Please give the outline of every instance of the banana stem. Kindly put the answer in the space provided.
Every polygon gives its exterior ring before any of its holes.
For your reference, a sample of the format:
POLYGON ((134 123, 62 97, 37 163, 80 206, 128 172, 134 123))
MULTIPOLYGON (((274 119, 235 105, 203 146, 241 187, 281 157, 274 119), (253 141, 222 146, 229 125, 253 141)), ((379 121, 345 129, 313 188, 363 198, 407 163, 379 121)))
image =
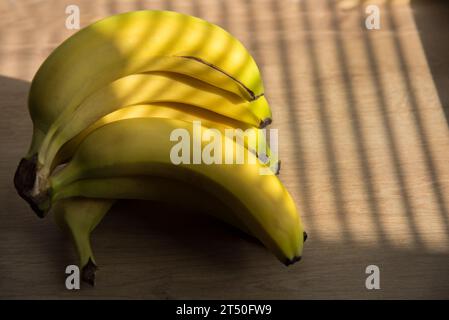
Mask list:
POLYGON ((32 141, 28 151, 25 157, 25 159, 30 159, 36 154, 37 154, 45 137, 45 133, 44 133, 39 129, 35 126, 34 125, 33 130, 32 141))

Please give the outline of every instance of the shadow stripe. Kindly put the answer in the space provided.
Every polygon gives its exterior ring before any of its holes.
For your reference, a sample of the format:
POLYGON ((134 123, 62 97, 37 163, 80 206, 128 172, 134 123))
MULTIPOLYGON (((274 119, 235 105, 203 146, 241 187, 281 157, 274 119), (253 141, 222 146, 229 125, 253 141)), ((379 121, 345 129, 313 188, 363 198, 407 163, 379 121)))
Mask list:
MULTIPOLYGON (((369 31, 363 31, 362 34, 363 43, 365 50, 370 70, 369 75, 371 79, 373 87, 375 91, 377 99, 377 106, 382 117, 383 130, 386 134, 387 138, 387 145, 390 152, 389 154, 391 163, 393 164, 395 177, 399 185, 399 189, 403 207, 408 219, 409 228, 413 235, 413 239, 417 247, 422 247, 423 245, 422 240, 419 234, 412 207, 410 195, 406 188, 405 175, 401 167, 401 163, 398 146, 394 137, 393 123, 388 116, 387 100, 379 74, 380 72, 372 42, 368 34, 369 31)), ((364 6, 361 6, 359 11, 360 13, 360 21, 364 21, 364 6)))
POLYGON ((365 139, 364 137, 363 130, 361 130, 361 119, 354 96, 354 87, 348 70, 349 68, 346 54, 341 36, 341 30, 340 25, 337 19, 337 12, 335 4, 332 0, 327 0, 327 5, 332 12, 332 18, 331 22, 332 26, 335 31, 334 44, 337 50, 337 56, 340 66, 340 73, 343 79, 343 84, 345 87, 344 94, 348 109, 352 117, 351 123, 355 144, 360 161, 361 172, 363 176, 363 187, 365 192, 368 197, 368 204, 371 215, 375 224, 376 230, 382 241, 386 243, 387 239, 379 217, 380 211, 375 195, 375 191, 372 179, 372 173, 368 163, 368 156, 366 148, 364 144, 365 139))
MULTIPOLYGON (((441 189, 441 185, 433 163, 433 156, 427 140, 428 135, 426 134, 422 119, 421 118, 418 104, 415 93, 413 91, 410 77, 407 65, 405 61, 405 56, 398 37, 395 33, 394 47, 399 59, 400 67, 402 71, 401 75, 403 79, 403 83, 407 92, 410 102, 413 118, 418 132, 419 142, 423 150, 423 155, 427 171, 430 176, 433 183, 432 186, 432 190, 436 200, 440 214, 446 229, 446 233, 449 233, 449 222, 447 206, 444 199, 441 189)), ((387 5, 388 14, 386 15, 394 33, 398 32, 397 24, 393 16, 393 12, 390 1, 387 5)))

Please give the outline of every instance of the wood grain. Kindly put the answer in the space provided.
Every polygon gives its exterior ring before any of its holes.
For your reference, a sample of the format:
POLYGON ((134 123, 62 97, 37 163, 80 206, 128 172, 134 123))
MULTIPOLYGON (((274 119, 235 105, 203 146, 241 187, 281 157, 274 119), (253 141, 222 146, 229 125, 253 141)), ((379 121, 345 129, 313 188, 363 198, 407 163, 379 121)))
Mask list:
POLYGON ((447 92, 447 45, 442 44, 448 23, 436 24, 441 29, 433 30, 431 21, 447 8, 422 2, 412 7, 404 1, 381 3, 381 30, 369 31, 364 28, 364 6, 354 1, 299 0, 97 1, 79 0, 17 1, 0 2, 0 139, 2 154, 0 161, 0 298, 219 298, 293 299, 312 298, 449 298, 449 132, 444 110, 449 104, 447 92), (50 218, 40 221, 16 194, 12 184, 13 173, 30 140, 31 126, 26 106, 27 93, 34 73, 50 51, 74 31, 65 29, 65 7, 68 3, 80 5, 82 26, 113 13, 145 8, 175 10, 199 16, 223 26, 243 41, 261 66, 268 98, 273 107, 274 123, 280 134, 281 177, 299 206, 309 235, 303 261, 286 269, 256 242, 222 224, 202 215, 144 202, 121 202, 111 211, 94 234, 94 248, 100 267, 97 288, 84 287, 75 293, 64 288, 64 267, 77 261, 69 239, 61 234, 50 218), (365 267, 371 264, 379 265, 381 272, 381 290, 365 290, 365 267))

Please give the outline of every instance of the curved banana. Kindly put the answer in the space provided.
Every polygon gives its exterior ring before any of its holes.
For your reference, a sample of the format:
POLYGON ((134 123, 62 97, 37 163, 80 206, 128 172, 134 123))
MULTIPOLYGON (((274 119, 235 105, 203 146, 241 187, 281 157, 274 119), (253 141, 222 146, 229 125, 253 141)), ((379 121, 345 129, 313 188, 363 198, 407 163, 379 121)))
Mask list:
POLYGON ((223 221, 244 232, 250 234, 248 229, 233 212, 232 208, 229 207, 220 200, 207 192, 207 190, 200 190, 199 188, 181 181, 159 177, 137 176, 104 178, 92 179, 84 179, 74 182, 52 195, 51 202, 56 203, 64 199, 81 197, 85 199, 120 200, 146 200, 171 204, 178 207, 192 209, 209 215, 223 221))
POLYGON ((244 46, 230 34, 218 26, 198 18, 174 12, 148 10, 125 13, 109 17, 92 24, 73 35, 52 52, 39 69, 32 82, 29 98, 29 108, 34 124, 33 142, 26 158, 28 159, 36 153, 45 134, 50 126, 63 110, 76 108, 86 97, 111 82, 124 76, 150 71, 169 71, 194 77, 234 93, 247 100, 253 100, 263 94, 263 86, 258 67, 244 46))
POLYGON ((241 100, 223 90, 194 79, 183 76, 165 72, 137 74, 121 78, 100 89, 89 97, 73 111, 66 109, 53 124, 46 135, 39 152, 39 156, 41 160, 55 136, 69 124, 77 130, 84 128, 79 122, 96 119, 121 107, 140 103, 163 102, 175 102, 188 104, 220 114, 234 120, 242 126, 249 126, 260 127, 262 122, 271 115, 271 110, 264 96, 250 102, 241 100))
POLYGON ((36 179, 37 191, 42 180, 44 181, 50 173, 49 169, 58 151, 65 143, 79 134, 87 127, 102 117, 122 107, 143 103, 164 102, 175 102, 189 104, 201 108, 206 109, 235 120, 234 122, 244 122, 246 127, 249 125, 256 126, 263 120, 255 117, 255 111, 264 110, 268 115, 271 111, 264 97, 251 102, 242 102, 223 91, 197 80, 166 73, 150 73, 133 75, 122 78, 101 89, 87 99, 72 113, 64 112, 58 120, 52 125, 43 142, 38 154, 38 168, 39 172, 36 179))
POLYGON ((112 206, 116 200, 102 199, 71 198, 61 200, 55 203, 52 209, 53 216, 56 223, 63 230, 70 235, 78 253, 80 266, 82 269, 82 279, 92 285, 95 285, 95 272, 97 268, 90 241, 90 235, 112 206))
MULTIPOLYGON (((83 141, 69 164, 49 179, 48 195, 55 194, 75 181, 90 178, 104 178, 136 175, 161 176, 186 182, 206 190, 236 210, 236 215, 260 241, 282 261, 288 265, 300 259, 303 246, 303 228, 295 205, 290 195, 275 175, 260 175, 261 165, 253 154, 248 153, 248 160, 243 164, 173 164, 171 157, 173 143, 169 140, 175 129, 184 132, 194 139, 202 139, 192 128, 192 123, 184 121, 169 119, 140 118, 113 122, 94 131, 83 141)), ((225 137, 221 137, 222 156, 244 147, 225 137)), ((46 211, 51 204, 47 198, 41 202, 41 210, 46 211)), ((201 151, 209 146, 205 141, 200 142, 201 151)))
MULTIPOLYGON (((80 143, 93 131, 109 123, 128 119, 139 118, 161 118, 176 119, 193 122, 199 120, 204 127, 217 129, 226 135, 226 129, 234 130, 242 125, 239 122, 204 109, 199 108, 189 105, 178 103, 154 103, 152 104, 134 105, 120 109, 110 113, 98 120, 62 146, 51 163, 49 168, 42 168, 43 171, 51 171, 58 165, 68 161, 72 157, 80 143)), ((242 128, 242 142, 245 147, 255 153, 259 159, 271 168, 275 174, 279 174, 280 165, 276 154, 272 154, 267 144, 267 139, 264 129, 259 129, 249 126, 242 128)))

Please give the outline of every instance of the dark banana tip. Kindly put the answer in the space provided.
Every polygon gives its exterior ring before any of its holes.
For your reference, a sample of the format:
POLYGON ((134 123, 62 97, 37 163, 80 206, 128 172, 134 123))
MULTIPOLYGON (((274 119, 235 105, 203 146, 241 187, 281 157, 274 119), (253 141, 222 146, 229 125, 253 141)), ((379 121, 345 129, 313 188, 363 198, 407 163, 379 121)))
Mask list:
POLYGON ((287 266, 288 266, 300 261, 303 258, 300 256, 296 256, 298 257, 294 257, 293 259, 288 259, 283 263, 287 266))
POLYGON ((87 283, 91 285, 91 286, 95 286, 96 274, 96 270, 97 272, 98 268, 89 257, 89 260, 87 264, 82 268, 82 280, 87 283))
POLYGON ((262 120, 260 124, 260 128, 262 129, 266 127, 272 123, 272 119, 271 118, 267 118, 263 120, 262 120))
POLYGON ((275 175, 279 175, 280 174, 281 166, 281 160, 278 160, 276 164, 275 173, 275 175))
MULTIPOLYGON (((291 259, 286 259, 284 262, 285 265, 288 266, 300 261, 302 258, 302 256, 298 256, 291 259)), ((307 240, 308 236, 306 232, 304 230, 303 233, 303 242, 305 242, 307 240)))
POLYGON ((33 187, 35 183, 36 176, 37 160, 37 153, 30 158, 31 159, 22 158, 19 163, 14 176, 14 185, 18 194, 29 204, 32 209, 40 218, 44 217, 45 213, 38 205, 36 200, 31 194, 33 187))

